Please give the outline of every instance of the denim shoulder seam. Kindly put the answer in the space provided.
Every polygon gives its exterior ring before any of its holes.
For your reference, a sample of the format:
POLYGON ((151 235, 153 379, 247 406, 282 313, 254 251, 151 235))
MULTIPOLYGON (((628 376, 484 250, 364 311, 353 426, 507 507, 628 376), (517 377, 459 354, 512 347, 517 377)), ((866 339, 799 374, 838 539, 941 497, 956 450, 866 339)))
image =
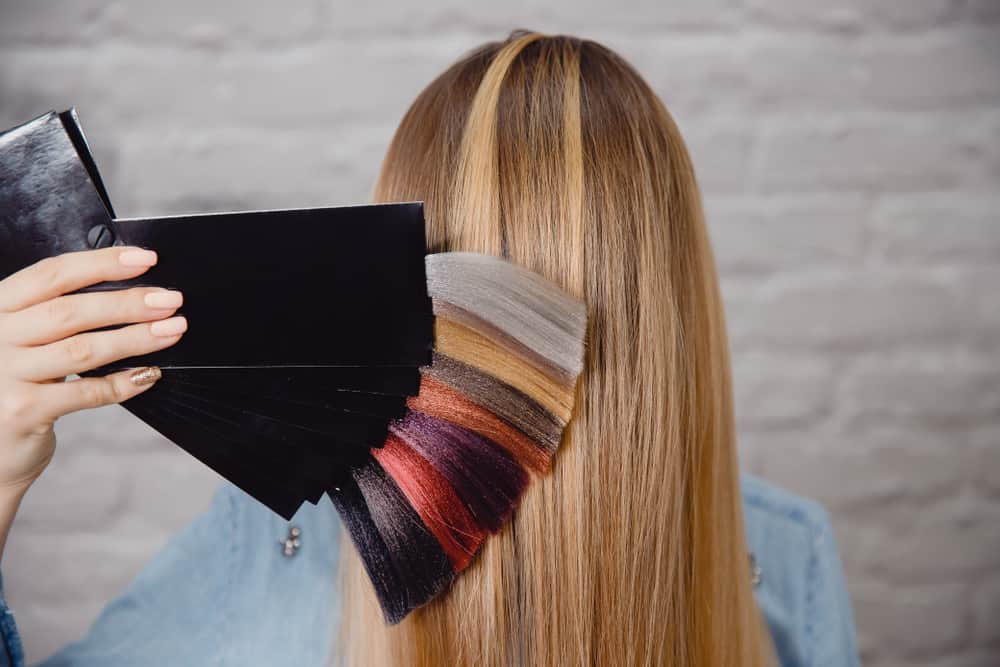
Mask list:
POLYGON ((822 537, 822 527, 812 526, 810 530, 810 555, 807 567, 806 594, 806 621, 804 632, 808 649, 807 664, 815 664, 816 655, 816 629, 819 623, 817 597, 817 587, 819 579, 819 550, 822 537))

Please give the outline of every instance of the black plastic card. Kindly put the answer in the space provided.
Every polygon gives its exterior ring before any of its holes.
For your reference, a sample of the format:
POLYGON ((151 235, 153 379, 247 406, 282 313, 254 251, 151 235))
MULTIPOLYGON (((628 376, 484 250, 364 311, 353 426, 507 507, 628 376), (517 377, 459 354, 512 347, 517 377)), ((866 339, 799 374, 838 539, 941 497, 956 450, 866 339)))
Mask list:
POLYGON ((183 369, 171 369, 164 375, 167 380, 196 384, 207 384, 225 391, 244 391, 267 397, 298 397, 306 399, 320 399, 337 400, 332 393, 347 393, 373 397, 403 398, 417 394, 420 382, 420 373, 414 373, 412 367, 337 366, 333 367, 238 367, 183 369))
POLYGON ((274 474, 274 468, 262 468, 255 459, 238 457, 235 453, 231 455, 212 448, 203 446, 208 435, 219 442, 226 442, 225 434, 214 432, 212 428, 190 419, 184 412, 167 405, 156 405, 150 404, 135 412, 149 425, 235 485, 284 518, 290 519, 305 500, 304 494, 288 488, 288 484, 283 484, 272 476, 268 476, 268 471, 274 474))
POLYGON ((185 300, 181 312, 188 317, 189 330, 177 344, 155 353, 129 360, 127 365, 148 364, 164 367, 383 365, 417 366, 429 363, 433 337, 433 314, 426 287, 423 214, 420 202, 287 210, 239 212, 116 221, 116 232, 123 243, 157 250, 159 262, 142 275, 129 281, 101 283, 98 289, 114 289, 138 284, 182 290, 185 300))
POLYGON ((245 421, 249 434, 264 434, 273 436, 278 443, 291 442, 313 447, 336 457, 338 452, 382 446, 387 430, 389 418, 371 417, 317 410, 312 407, 286 403, 271 403, 251 398, 226 399, 193 391, 188 387, 158 383, 156 388, 150 390, 176 401, 191 405, 236 420, 245 421))
POLYGON ((311 413, 333 417, 377 418, 386 419, 402 416, 406 405, 406 397, 334 389, 319 395, 287 392, 283 393, 265 393, 249 388, 215 383, 213 378, 200 378, 200 369, 187 371, 187 377, 178 377, 176 369, 169 369, 159 381, 160 385, 168 385, 207 397, 232 403, 244 400, 254 403, 277 404, 283 410, 307 410, 311 413))

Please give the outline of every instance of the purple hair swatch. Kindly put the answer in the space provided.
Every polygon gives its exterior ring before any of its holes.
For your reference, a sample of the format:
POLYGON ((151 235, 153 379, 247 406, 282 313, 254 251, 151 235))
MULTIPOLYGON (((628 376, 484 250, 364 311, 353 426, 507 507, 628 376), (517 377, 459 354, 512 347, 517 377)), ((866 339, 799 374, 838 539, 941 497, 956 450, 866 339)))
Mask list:
POLYGON ((445 477, 468 508, 479 525, 493 533, 498 532, 507 520, 529 481, 528 473, 502 448, 491 440, 454 423, 412 410, 407 410, 405 417, 389 423, 389 430, 404 440, 445 477))

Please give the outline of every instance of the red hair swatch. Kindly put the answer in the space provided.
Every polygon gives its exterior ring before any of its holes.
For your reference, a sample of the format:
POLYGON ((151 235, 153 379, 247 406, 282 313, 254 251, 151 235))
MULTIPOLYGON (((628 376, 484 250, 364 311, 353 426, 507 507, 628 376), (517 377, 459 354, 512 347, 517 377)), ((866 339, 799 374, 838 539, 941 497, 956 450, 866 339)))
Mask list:
POLYGON ((448 482, 431 464, 397 436, 389 433, 382 448, 374 448, 370 451, 396 483, 432 534, 436 537, 456 570, 460 571, 466 568, 485 537, 486 530, 477 525, 469 511, 448 482))

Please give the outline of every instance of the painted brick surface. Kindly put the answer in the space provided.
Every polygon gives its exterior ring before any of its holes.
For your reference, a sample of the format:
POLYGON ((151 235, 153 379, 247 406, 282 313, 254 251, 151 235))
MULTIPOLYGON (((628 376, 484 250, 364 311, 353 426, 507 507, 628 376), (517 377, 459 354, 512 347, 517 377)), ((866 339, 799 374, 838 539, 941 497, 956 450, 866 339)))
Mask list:
MULTIPOLYGON (((634 63, 672 110, 693 153, 721 271, 733 348, 741 455, 747 468, 829 506, 845 563, 866 665, 967 666, 1000 665, 1000 0, 905 0, 825 2, 792 0, 624 1, 620 3, 428 0, 419 6, 378 0, 362 3, 233 1, 5 0, 0 6, 0 126, 9 126, 52 108, 76 104, 121 215, 365 202, 395 124, 419 89, 465 50, 519 26, 600 39, 634 63)), ((76 637, 169 535, 205 506, 217 477, 117 407, 61 419, 58 457, 26 499, 2 562, 6 588, 33 660, 76 637)))

